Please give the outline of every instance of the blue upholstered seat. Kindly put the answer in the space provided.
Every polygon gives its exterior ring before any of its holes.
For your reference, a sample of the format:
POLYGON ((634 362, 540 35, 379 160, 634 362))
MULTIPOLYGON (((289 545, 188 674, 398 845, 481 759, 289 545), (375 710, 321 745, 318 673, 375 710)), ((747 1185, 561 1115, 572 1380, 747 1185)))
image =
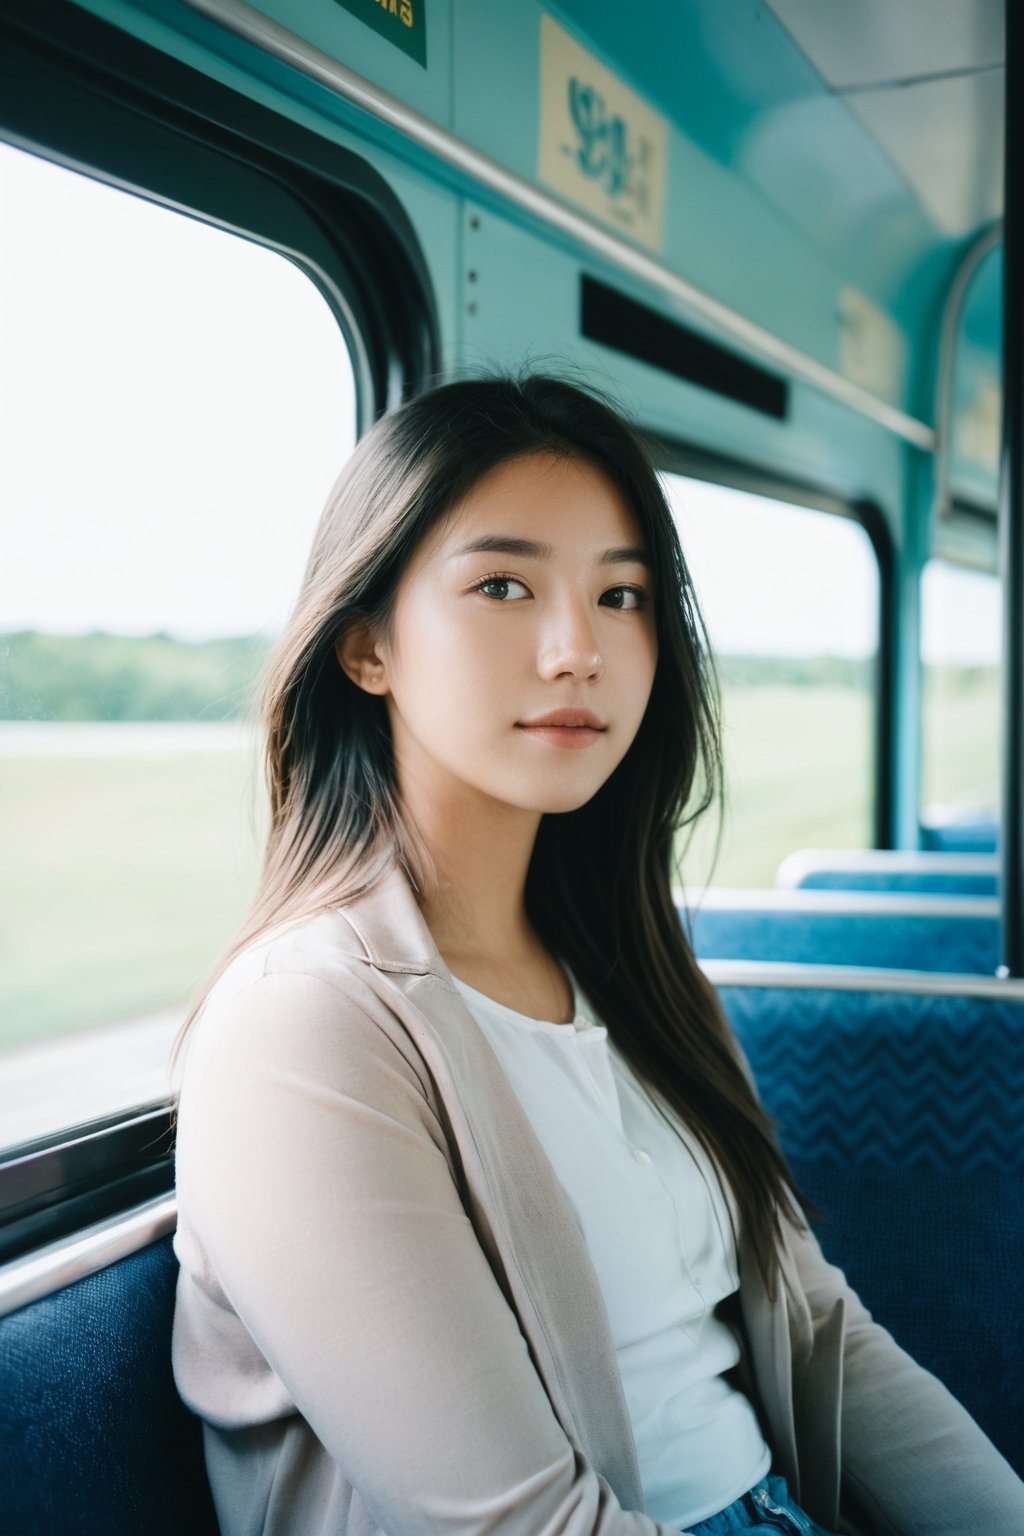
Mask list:
POLYGON ((777 873, 775 884, 779 889, 863 891, 959 896, 995 897, 998 892, 999 869, 996 855, 985 853, 913 852, 902 850, 801 850, 785 858, 777 873))
POLYGON ((996 850, 998 842, 998 821, 991 812, 979 811, 973 814, 951 812, 947 814, 934 814, 922 823, 921 832, 923 846, 927 850, 974 853, 990 853, 996 850))
POLYGON ((14 1536, 216 1536, 217 1528, 204 1468, 200 1425, 178 1398, 171 1371, 170 1346, 177 1264, 169 1236, 117 1263, 0 1319, 0 1529, 14 1536))
POLYGON ((885 894, 812 891, 772 891, 734 892, 709 890, 684 920, 687 924, 697 956, 718 959, 741 959, 994 975, 999 961, 999 923, 997 903, 977 898, 910 897, 885 894))
MULTIPOLYGON (((782 1127, 782 1140, 799 1184, 825 1215, 818 1232, 824 1247, 899 1341, 947 1383, 1024 1474, 1024 1316, 1017 1297, 1024 1264, 1024 1003, 990 998, 761 985, 725 985, 719 992, 753 1066, 764 1100, 782 1127)), ((203 1464, 200 1427, 178 1399, 169 1364, 176 1262, 169 1237, 0 1321, 0 1529, 26 1536, 217 1536, 203 1464)))
POLYGON ((996 872, 961 873, 942 869, 917 873, 879 870, 821 869, 806 874, 800 882, 800 889, 867 891, 963 896, 996 897, 998 890, 998 876, 996 872))
POLYGON ((873 1313, 906 1349, 944 1381, 1024 1476, 1024 1313, 1019 1300, 1024 1257, 1024 1002, 965 996, 746 985, 720 987, 720 996, 751 1063, 764 1101, 779 1123, 782 1144, 802 1190, 824 1213, 817 1234, 828 1256, 842 1267, 873 1313))

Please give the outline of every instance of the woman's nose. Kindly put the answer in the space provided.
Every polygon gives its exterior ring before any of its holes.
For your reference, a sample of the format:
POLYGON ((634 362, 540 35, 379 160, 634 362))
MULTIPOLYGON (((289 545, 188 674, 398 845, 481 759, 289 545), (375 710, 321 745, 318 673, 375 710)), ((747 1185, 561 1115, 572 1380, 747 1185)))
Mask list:
POLYGON ((603 671, 603 661, 599 650, 594 622, 588 605, 581 602, 566 602, 550 614, 539 638, 538 663, 539 675, 552 681, 563 674, 579 679, 597 679, 603 671))

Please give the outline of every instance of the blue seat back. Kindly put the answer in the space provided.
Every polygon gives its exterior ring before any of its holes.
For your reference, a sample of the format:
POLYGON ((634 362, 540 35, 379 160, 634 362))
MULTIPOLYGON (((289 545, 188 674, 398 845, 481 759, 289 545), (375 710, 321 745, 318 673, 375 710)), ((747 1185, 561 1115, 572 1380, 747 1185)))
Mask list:
POLYGON ((972 853, 994 853, 998 845, 998 821, 991 812, 976 812, 967 814, 959 813, 937 816, 923 822, 921 827, 922 845, 926 850, 972 853))
MULTIPOLYGON (((1018 1306, 1024 1251, 1024 997, 952 995, 887 989, 883 980, 855 991, 826 985, 724 984, 729 966, 707 966, 749 1059, 800 1187, 825 1215, 818 1232, 826 1252, 846 1273, 873 1312, 907 1349, 946 1383, 1024 1476, 1024 1310, 1018 1306)), ((169 1237, 0 1321, 0 1526, 36 1536, 216 1536, 217 1528, 203 1464, 200 1425, 178 1398, 171 1372, 170 1343, 177 1265, 169 1237)))
POLYGON ((776 886, 781 889, 866 891, 957 896, 995 897, 998 892, 998 862, 994 854, 909 852, 902 850, 869 850, 854 852, 835 850, 802 850, 787 857, 776 874, 776 886))
POLYGON ((999 919, 997 902, 977 898, 907 897, 888 894, 772 891, 728 892, 709 890, 689 916, 683 913, 697 955, 703 958, 762 960, 803 964, 839 965, 993 975, 999 962, 999 919))
POLYGON ((800 882, 800 889, 867 891, 995 898, 998 891, 998 876, 996 872, 960 873, 939 869, 915 873, 897 870, 857 871, 846 869, 822 869, 808 873, 800 882))
MULTIPOLYGON (((840 1266, 875 1316, 913 1356, 942 1379, 1024 1476, 1024 1310, 1020 1305, 1020 1279, 1024 1268, 1024 996, 1011 1001, 987 997, 813 987, 720 984, 719 995, 753 1068, 764 1102, 780 1127, 780 1140, 802 1192, 824 1213, 817 1233, 827 1256, 840 1266)), ((710 968, 712 976, 729 975, 726 965, 710 968)))
POLYGON ((170 1350, 177 1263, 168 1236, 125 1259, 0 1319, 0 1529, 29 1536, 217 1536, 217 1525, 204 1467, 200 1422, 185 1409, 173 1383, 170 1350))

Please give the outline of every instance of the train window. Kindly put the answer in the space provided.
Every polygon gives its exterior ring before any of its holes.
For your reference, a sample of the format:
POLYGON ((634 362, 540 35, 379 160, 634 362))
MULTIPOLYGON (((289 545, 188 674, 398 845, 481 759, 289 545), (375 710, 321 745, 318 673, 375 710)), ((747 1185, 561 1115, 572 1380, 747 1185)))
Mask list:
POLYGON ((981 813, 997 813, 999 792, 1000 716, 1001 593, 996 575, 964 568, 940 559, 927 562, 922 577, 922 667, 923 671, 922 796, 924 821, 974 820, 981 813))
POLYGON ((685 885, 769 886, 785 855, 801 847, 856 848, 872 845, 877 655, 880 619, 879 565, 868 534, 856 520, 678 475, 664 477, 717 660, 722 690, 727 806, 721 847, 715 860, 713 816, 706 816, 682 856, 685 885))
POLYGON ((356 405, 351 358, 334 313, 305 271, 273 249, 8 146, 0 146, 2 352, 0 370, 6 450, 0 460, 0 516, 5 524, 0 579, 0 819, 3 825, 3 966, 0 975, 0 1147, 165 1097, 167 1051, 188 998, 243 913, 253 883, 262 804, 252 724, 252 684, 268 645, 287 616, 322 501, 356 439, 356 405))

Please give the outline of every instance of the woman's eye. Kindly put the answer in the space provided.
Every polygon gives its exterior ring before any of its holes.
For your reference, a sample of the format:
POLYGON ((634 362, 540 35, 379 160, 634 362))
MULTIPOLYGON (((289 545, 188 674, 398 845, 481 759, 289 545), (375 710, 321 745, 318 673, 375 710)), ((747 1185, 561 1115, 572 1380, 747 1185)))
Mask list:
POLYGON ((513 578, 501 576, 491 576, 478 583, 474 589, 487 597, 502 601, 528 593, 524 584, 513 578), (518 589, 517 592, 510 589, 518 589))
POLYGON ((620 609, 631 610, 642 608, 648 600, 648 595, 642 588, 630 586, 620 586, 611 589, 603 595, 602 601, 609 600, 607 605, 620 609))

